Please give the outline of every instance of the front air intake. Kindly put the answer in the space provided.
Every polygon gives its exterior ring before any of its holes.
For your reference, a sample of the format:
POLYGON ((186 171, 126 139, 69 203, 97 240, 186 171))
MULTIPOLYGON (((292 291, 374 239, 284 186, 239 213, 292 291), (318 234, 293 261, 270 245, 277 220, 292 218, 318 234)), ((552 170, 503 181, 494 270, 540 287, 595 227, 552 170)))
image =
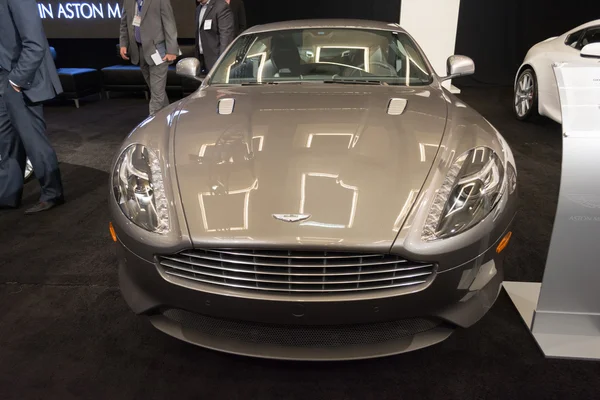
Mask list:
POLYGON ((266 345, 310 349, 326 349, 383 344, 388 342, 411 337, 432 330, 441 325, 441 320, 434 318, 425 318, 417 317, 387 322, 378 322, 366 324, 346 325, 277 325, 252 322, 227 320, 201 315, 178 309, 169 309, 162 312, 164 316, 186 328, 197 331, 207 336, 255 345, 266 345))

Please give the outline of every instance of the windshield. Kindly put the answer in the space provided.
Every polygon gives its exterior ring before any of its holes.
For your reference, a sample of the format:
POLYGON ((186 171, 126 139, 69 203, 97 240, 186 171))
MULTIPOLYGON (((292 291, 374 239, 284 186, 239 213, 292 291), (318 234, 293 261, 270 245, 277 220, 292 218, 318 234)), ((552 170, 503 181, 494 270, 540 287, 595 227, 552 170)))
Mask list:
POLYGON ((267 32, 242 36, 233 45, 216 68, 209 83, 214 84, 263 84, 289 82, 364 83, 412 86, 427 85, 432 82, 432 76, 420 52, 409 36, 401 32, 359 29, 336 28, 334 29, 299 29, 267 32))

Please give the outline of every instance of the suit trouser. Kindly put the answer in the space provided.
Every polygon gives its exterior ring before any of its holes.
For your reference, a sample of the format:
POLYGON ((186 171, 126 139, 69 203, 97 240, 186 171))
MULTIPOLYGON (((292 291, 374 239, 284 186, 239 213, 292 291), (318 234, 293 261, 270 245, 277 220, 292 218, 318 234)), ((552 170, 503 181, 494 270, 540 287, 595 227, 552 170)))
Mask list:
POLYGON ((205 74, 208 73, 208 70, 204 54, 197 54, 197 57, 200 63, 201 68, 201 72, 205 74))
POLYGON ((52 201, 63 197, 63 191, 60 172, 56 154, 45 133, 46 129, 43 113, 43 106, 39 104, 33 104, 27 100, 23 93, 16 92, 10 85, 4 74, 0 70, 0 83, 3 87, 0 93, 0 205, 7 206, 18 206, 21 200, 23 188, 26 157, 30 159, 34 173, 41 186, 41 192, 40 201, 52 201))
POLYGON ((139 46, 140 67, 146 83, 150 90, 150 98, 149 111, 150 115, 153 115, 165 107, 169 105, 169 100, 166 91, 166 86, 169 63, 165 62, 159 65, 149 65, 144 58, 144 53, 142 47, 139 46))

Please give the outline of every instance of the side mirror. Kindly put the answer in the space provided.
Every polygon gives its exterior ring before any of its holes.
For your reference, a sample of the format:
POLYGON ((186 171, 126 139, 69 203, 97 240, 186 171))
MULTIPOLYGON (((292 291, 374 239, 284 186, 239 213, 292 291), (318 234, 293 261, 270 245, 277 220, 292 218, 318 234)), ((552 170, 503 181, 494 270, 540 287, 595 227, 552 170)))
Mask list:
POLYGON ((199 81, 203 81, 200 77, 201 70, 201 66, 199 60, 193 57, 189 57, 181 60, 176 64, 176 71, 177 75, 188 78, 194 79, 199 81))
POLYGON ((600 42, 595 42, 597 43, 591 43, 583 47, 580 53, 581 57, 594 58, 600 58, 600 42))
POLYGON ((454 55, 449 57, 447 61, 447 76, 440 79, 443 80, 442 81, 455 78, 474 74, 475 70, 475 66, 473 60, 468 57, 460 55, 454 55))

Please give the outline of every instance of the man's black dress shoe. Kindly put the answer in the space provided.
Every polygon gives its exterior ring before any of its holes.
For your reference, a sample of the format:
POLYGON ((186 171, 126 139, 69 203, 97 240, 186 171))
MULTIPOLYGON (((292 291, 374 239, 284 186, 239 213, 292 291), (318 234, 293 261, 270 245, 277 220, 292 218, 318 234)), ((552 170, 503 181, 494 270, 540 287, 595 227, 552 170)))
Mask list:
POLYGON ((49 210, 64 203, 64 199, 60 199, 56 200, 39 202, 34 206, 26 210, 25 213, 27 215, 33 214, 49 210))

